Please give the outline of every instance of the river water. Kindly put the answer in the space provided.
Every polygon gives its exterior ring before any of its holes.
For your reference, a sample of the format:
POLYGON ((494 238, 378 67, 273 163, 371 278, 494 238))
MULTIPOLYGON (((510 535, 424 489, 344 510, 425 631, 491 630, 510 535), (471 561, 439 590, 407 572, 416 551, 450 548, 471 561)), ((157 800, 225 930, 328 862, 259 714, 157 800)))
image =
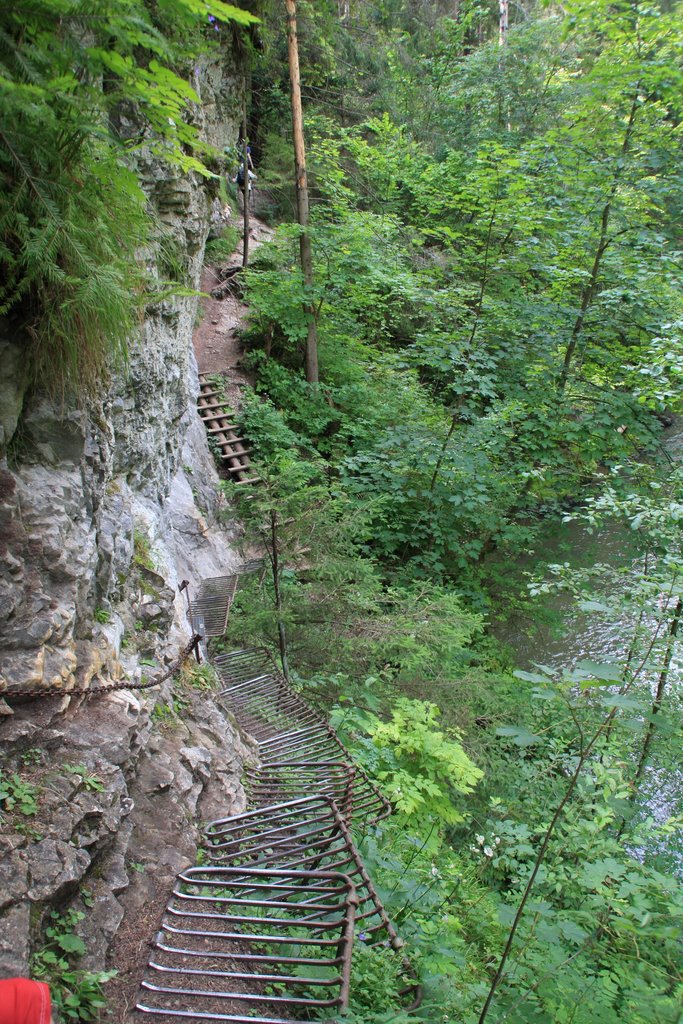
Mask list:
MULTIPOLYGON (((556 669, 573 669, 581 660, 625 662, 638 621, 636 612, 622 609, 617 615, 597 611, 581 612, 576 599, 566 592, 553 589, 535 600, 527 611, 523 610, 491 625, 491 632, 509 651, 516 667, 527 670, 540 663, 556 669)), ((632 534, 622 528, 603 529, 592 534, 575 521, 546 534, 536 546, 535 552, 519 563, 518 591, 524 591, 540 578, 552 579, 552 574, 543 567, 554 563, 568 564, 573 568, 590 568, 599 563, 608 566, 613 575, 611 592, 594 595, 607 603, 628 594, 641 574, 642 561, 636 553, 632 534)), ((654 739, 652 765, 646 771, 642 786, 645 797, 643 816, 651 816, 660 823, 683 812, 683 752, 679 735, 654 739), (677 771, 657 766, 659 747, 676 743, 678 747, 677 771)), ((659 854, 662 867, 683 876, 683 833, 669 836, 647 852, 659 854)), ((666 699, 681 707, 683 696, 683 633, 681 629, 671 660, 666 699)), ((651 633, 659 628, 661 656, 673 609, 662 597, 642 624, 651 633)), ((654 694, 659 676, 659 666, 645 665, 639 676, 639 685, 654 694)), ((669 745, 666 761, 670 764, 672 749, 669 745)), ((646 851, 633 851, 642 857, 646 851)))

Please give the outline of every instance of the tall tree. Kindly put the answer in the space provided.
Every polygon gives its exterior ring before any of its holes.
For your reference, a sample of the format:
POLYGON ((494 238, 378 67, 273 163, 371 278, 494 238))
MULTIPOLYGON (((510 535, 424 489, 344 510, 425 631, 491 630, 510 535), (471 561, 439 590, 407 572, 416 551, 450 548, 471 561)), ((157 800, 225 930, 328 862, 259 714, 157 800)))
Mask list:
MULTIPOLYGON (((298 221, 301 227, 300 242, 300 260, 305 289, 311 294, 313 289, 313 262, 310 236, 308 231, 309 221, 309 206, 301 95, 295 0, 285 0, 287 16, 288 54, 290 79, 297 204, 298 221)), ((307 317, 307 335, 305 361, 306 378, 309 383, 316 385, 319 380, 317 342, 316 310, 312 301, 306 301, 304 307, 307 317)))
POLYGON ((242 267, 247 268, 249 257, 249 233, 250 229, 249 200, 250 191, 249 186, 249 151, 247 133, 247 89, 245 80, 244 90, 242 124, 242 131, 243 137, 242 141, 243 193, 243 256, 242 267))

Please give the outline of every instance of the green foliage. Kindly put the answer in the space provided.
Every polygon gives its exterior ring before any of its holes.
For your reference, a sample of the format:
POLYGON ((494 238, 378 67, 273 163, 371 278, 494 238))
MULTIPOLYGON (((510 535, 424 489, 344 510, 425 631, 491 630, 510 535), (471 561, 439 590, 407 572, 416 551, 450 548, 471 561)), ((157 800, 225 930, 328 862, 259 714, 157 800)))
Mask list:
POLYGON ((85 942, 76 934, 77 925, 86 917, 83 912, 70 909, 61 914, 51 910, 49 917, 50 922, 45 929, 46 944, 32 956, 32 975, 37 979, 46 982, 50 987, 53 1005, 62 1021, 80 1021, 89 1022, 99 1020, 100 1011, 107 1005, 101 988, 106 982, 116 975, 117 971, 95 972, 83 971, 76 966, 78 958, 86 952, 85 942))
POLYGON ((221 236, 219 238, 211 239, 207 242, 205 250, 205 262, 208 264, 216 264, 228 262, 234 254, 240 240, 240 232, 237 227, 230 225, 223 229, 221 236))
POLYGON ((190 706, 190 698, 174 691, 169 701, 158 701, 155 705, 152 712, 152 719, 161 726, 165 726, 171 729, 175 728, 179 726, 183 715, 190 706))
MULTIPOLYGON (((316 678, 298 682, 318 700, 338 699, 335 723, 404 813, 363 839, 362 855, 426 982, 420 1019, 478 1023, 498 963, 502 970, 486 1020, 581 1024, 678 1020, 682 982, 676 948, 681 886, 662 870, 661 842, 669 842, 678 821, 653 822, 639 768, 641 756, 655 769, 654 782, 681 772, 676 718, 681 700, 665 686, 658 705, 652 691, 668 674, 672 618, 680 597, 680 482, 660 457, 658 412, 679 409, 681 7, 573 0, 559 8, 514 8, 509 41, 499 48, 494 11, 479 4, 391 0, 351 5, 351 17, 341 22, 336 2, 301 6, 313 214, 316 289, 307 295, 296 263, 299 228, 287 224, 260 250, 246 281, 252 317, 247 335, 259 398, 248 402, 242 420, 260 458, 264 488, 244 510, 250 538, 279 548, 277 624, 286 630, 292 665, 316 678), (600 551, 587 571, 556 565, 534 582, 535 609, 551 618, 543 598, 559 589, 577 597, 584 615, 635 624, 620 662, 583 662, 567 673, 540 666, 513 679, 465 599, 499 616, 522 606, 509 581, 511 553, 543 561, 548 522, 570 515, 594 531, 616 521, 632 535, 641 560, 626 571, 609 570, 600 551), (322 384, 313 390, 303 380, 304 301, 316 308, 322 384)), ((265 177, 282 186, 291 159, 281 134, 288 86, 273 55, 283 55, 274 15, 264 27, 264 53, 254 58, 265 177)), ((235 602, 227 643, 272 640, 275 596, 269 574, 251 580, 235 602)), ((379 990, 350 1020, 403 1020, 379 977, 358 987, 379 990)))
POLYGON ((195 662, 186 662, 183 666, 180 678, 181 683, 189 685, 193 689, 206 692, 217 689, 219 685, 219 679, 215 669, 207 662, 200 665, 195 662))
MULTIPOLYGON (((243 397, 243 402, 239 417, 239 422, 254 449, 255 456, 261 460, 271 461, 284 452, 295 450, 304 444, 304 440, 286 425, 283 415, 276 407, 272 398, 266 397, 256 397, 252 392, 246 392, 243 397)), ((282 368, 276 368, 276 372, 282 368)))
POLYGON ((400 814, 420 819, 425 827, 436 822, 452 824, 462 820, 462 814, 454 802, 454 793, 469 794, 482 775, 462 748, 459 735, 452 730, 444 732, 437 728, 439 709, 433 704, 402 698, 392 707, 390 721, 383 722, 372 714, 341 710, 333 717, 333 723, 345 729, 361 728, 370 739, 362 747, 366 766, 378 780, 400 814))
POLYGON ((36 814, 38 809, 38 799, 39 789, 33 784, 24 780, 16 773, 10 775, 4 772, 0 772, 0 806, 5 812, 18 813, 27 816, 32 816, 36 814))
MULTIPOLYGON (((249 279, 253 341, 266 342, 272 359, 259 363, 259 382, 301 440, 342 466, 359 499, 386 493, 383 518, 373 520, 378 553, 391 560, 411 561, 422 572, 462 573, 496 547, 518 548, 532 537, 535 520, 554 504, 570 499, 594 476, 654 442, 658 428, 646 412, 678 399, 669 368, 675 364, 680 297, 671 196, 678 180, 676 71, 670 78, 663 68, 676 66, 676 15, 647 8, 635 29, 629 10, 579 3, 571 7, 572 32, 560 18, 535 16, 513 33, 503 54, 495 44, 462 55, 480 14, 468 5, 457 20, 440 22, 435 39, 416 41, 410 57, 422 91, 430 91, 430 133, 441 138, 436 156, 416 140, 425 123, 381 116, 342 129, 325 111, 310 114, 312 176, 320 198, 313 235, 316 264, 316 294, 305 297, 295 257, 296 227, 281 230, 272 249, 263 248, 249 279), (304 297, 317 308, 323 383, 319 396, 307 396, 297 375, 284 376, 272 356, 296 370, 302 357, 304 297), (411 370, 448 414, 438 416, 424 392, 418 399, 422 415, 397 416, 390 406, 400 386, 398 368, 411 370), (388 388, 368 379, 375 356, 366 345, 398 351, 388 388), (600 56, 592 43, 600 23, 600 56)), ((403 85, 406 42, 391 41, 386 57, 403 85)))
POLYGON ((133 562, 137 565, 152 571, 156 570, 153 558, 151 545, 147 536, 139 530, 134 530, 134 545, 133 562))
MULTIPOLYGON (((562 698, 545 672, 538 672, 532 719, 536 742, 530 746, 522 728, 487 728, 499 734, 497 757, 488 757, 488 776, 468 803, 475 820, 448 833, 434 815, 425 819, 399 815, 360 842, 362 856, 420 971, 426 995, 417 1019, 438 1020, 442 1014, 467 1024, 477 1021, 486 990, 490 964, 498 959, 508 927, 529 878, 550 815, 575 767, 580 734, 572 716, 560 713, 562 698), (506 793, 485 800, 485 791, 506 793)), ((646 833, 659 829, 651 819, 616 833, 629 792, 622 762, 611 762, 604 752, 592 758, 548 850, 496 998, 495 1012, 516 1021, 572 1018, 589 1024, 598 1012, 604 1021, 654 1019, 674 1023, 681 978, 676 946, 683 906, 678 881, 635 859, 626 851, 643 848, 646 833), (587 985, 596 998, 583 999, 587 985)), ((423 758, 413 753, 413 723, 404 716, 383 722, 356 707, 366 701, 354 696, 352 709, 338 712, 348 741, 372 770, 393 756, 393 746, 410 748, 402 757, 403 778, 409 790, 422 778, 423 758), (373 733, 380 750, 368 754, 367 722, 381 726, 373 733)), ((601 676, 614 676, 613 666, 588 664, 566 683, 565 695, 574 701, 584 730, 605 713, 575 690, 578 681, 599 682, 601 676)))
POLYGON ((354 943, 352 956, 351 995, 349 1002, 348 1013, 343 1019, 354 1019, 371 1022, 394 1017, 400 1005, 400 991, 405 985, 404 970, 401 958, 393 949, 380 946, 368 946, 358 937, 354 943))
MULTIPOLYGON (((482 627, 479 617, 465 611, 457 595, 429 582, 387 587, 367 550, 369 536, 367 512, 326 481, 323 463, 298 460, 291 451, 279 453, 269 467, 257 466, 263 485, 240 506, 247 531, 247 544, 264 543, 272 554, 274 537, 277 548, 280 603, 278 617, 291 639, 292 662, 301 671, 321 670, 383 672, 409 679, 430 671, 437 657, 440 664, 458 660, 482 627)), ((228 643, 272 643, 274 598, 272 573, 244 580, 230 614, 228 643)))
POLYGON ((21 758, 21 762, 24 766, 33 767, 42 764, 45 751, 40 747, 31 747, 22 752, 21 758))
POLYGON ((104 792, 105 786, 103 782, 95 775, 90 772, 87 767, 81 764, 66 764, 62 767, 66 773, 75 776, 78 780, 80 785, 88 792, 104 792))
POLYGON ((4 185, 0 202, 0 314, 10 313, 27 330, 27 359, 33 378, 60 388, 70 381, 92 389, 114 360, 125 357, 126 341, 152 292, 139 253, 150 244, 150 218, 131 154, 141 149, 182 170, 211 174, 199 158, 206 150, 186 112, 199 96, 172 65, 210 44, 202 41, 201 26, 207 14, 246 26, 254 17, 218 0, 209 5, 192 0, 170 0, 154 17, 143 3, 122 1, 86 5, 79 0, 41 0, 3 8, 0 18, 0 170, 4 185), (193 30, 196 46, 182 53, 193 30))

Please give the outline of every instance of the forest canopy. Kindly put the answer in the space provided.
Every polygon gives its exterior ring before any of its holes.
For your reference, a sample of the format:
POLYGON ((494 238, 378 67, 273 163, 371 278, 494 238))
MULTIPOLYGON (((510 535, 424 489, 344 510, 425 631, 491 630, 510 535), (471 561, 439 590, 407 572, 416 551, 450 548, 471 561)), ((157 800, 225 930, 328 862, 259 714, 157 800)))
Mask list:
MULTIPOLYGON (((361 851, 418 959, 425 986, 425 1022, 678 1022, 683 991, 678 963, 681 915, 680 860, 680 685, 675 655, 681 606, 680 467, 664 431, 680 429, 681 303, 681 6, 585 0, 558 5, 510 5, 509 30, 501 31, 498 8, 478 3, 358 2, 297 4, 312 213, 313 286, 301 278, 287 120, 288 85, 279 5, 264 8, 263 50, 253 55, 250 121, 263 209, 278 225, 273 243, 260 248, 246 274, 250 323, 245 339, 259 397, 247 400, 242 423, 261 461, 265 488, 243 513, 256 536, 278 546, 277 590, 255 584, 238 599, 229 633, 233 642, 262 640, 274 613, 307 693, 338 704, 334 722, 397 805, 399 818, 365 841, 361 851), (598 658, 542 663, 543 633, 570 631, 582 623, 611 641, 598 658), (307 383, 304 355, 310 315, 316 318, 320 380, 307 383), (446 786, 438 763, 453 764, 446 786)), ((379 996, 352 1020, 403 1021, 379 996)))

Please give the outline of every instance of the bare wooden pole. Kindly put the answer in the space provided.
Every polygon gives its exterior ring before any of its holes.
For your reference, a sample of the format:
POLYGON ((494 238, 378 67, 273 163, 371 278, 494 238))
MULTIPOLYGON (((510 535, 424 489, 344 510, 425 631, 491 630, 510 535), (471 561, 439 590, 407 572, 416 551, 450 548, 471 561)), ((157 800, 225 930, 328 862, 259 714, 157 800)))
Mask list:
POLYGON ((507 42, 509 26, 509 0, 499 0, 499 45, 504 46, 507 42))
POLYGON ((250 228, 249 217, 249 174, 248 151, 247 128, 247 88, 245 79, 244 86, 242 121, 243 147, 242 159, 243 173, 243 260, 242 265, 245 269, 248 265, 249 251, 249 232, 250 228))
MULTIPOLYGON (((300 236, 300 257, 303 280, 307 291, 312 294, 313 284, 313 267, 310 237, 308 232, 309 220, 309 202, 308 195, 299 66, 295 0, 285 0, 287 17, 288 54, 290 78, 298 221, 302 229, 300 236)), ((306 302, 304 306, 308 322, 305 363, 307 381, 315 385, 319 382, 317 340, 316 312, 313 302, 306 302)))
POLYGON ((278 630, 278 638, 281 662, 284 677, 289 682, 289 675, 286 632, 282 608, 282 598, 280 586, 280 567, 278 533, 278 517, 275 508, 270 510, 271 530, 271 559, 276 611, 278 630))
POLYGON ((563 366, 558 378, 557 390, 560 395, 564 393, 570 373, 572 362, 582 339, 586 319, 594 300, 600 292, 599 281, 604 255, 615 236, 610 236, 610 223, 613 212, 613 207, 631 146, 635 123, 640 103, 640 82, 638 82, 633 96, 630 113, 618 158, 615 163, 613 177, 606 201, 601 213, 599 235, 590 274, 582 287, 579 311, 565 353, 563 366))

